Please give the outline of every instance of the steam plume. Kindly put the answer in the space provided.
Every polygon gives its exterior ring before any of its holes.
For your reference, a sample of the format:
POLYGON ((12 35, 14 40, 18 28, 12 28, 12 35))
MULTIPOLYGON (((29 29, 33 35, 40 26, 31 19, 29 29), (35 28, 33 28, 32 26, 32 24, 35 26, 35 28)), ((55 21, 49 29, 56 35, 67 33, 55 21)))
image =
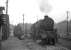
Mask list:
POLYGON ((42 0, 42 2, 40 4, 40 11, 44 13, 49 13, 52 9, 51 5, 48 3, 48 0, 42 0))

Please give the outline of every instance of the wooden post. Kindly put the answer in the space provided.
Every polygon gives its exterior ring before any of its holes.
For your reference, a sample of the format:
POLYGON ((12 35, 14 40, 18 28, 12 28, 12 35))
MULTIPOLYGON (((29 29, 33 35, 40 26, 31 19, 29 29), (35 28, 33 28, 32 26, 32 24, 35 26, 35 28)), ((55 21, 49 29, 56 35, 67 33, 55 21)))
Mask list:
POLYGON ((67 11, 67 35, 69 35, 69 31, 68 28, 69 30, 68 26, 68 22, 69 16, 68 17, 69 11, 67 11))
POLYGON ((6 14, 8 14, 8 0, 6 2, 6 14))
POLYGON ((24 18, 24 13, 23 16, 23 25, 24 37, 25 35, 25 29, 24 18))

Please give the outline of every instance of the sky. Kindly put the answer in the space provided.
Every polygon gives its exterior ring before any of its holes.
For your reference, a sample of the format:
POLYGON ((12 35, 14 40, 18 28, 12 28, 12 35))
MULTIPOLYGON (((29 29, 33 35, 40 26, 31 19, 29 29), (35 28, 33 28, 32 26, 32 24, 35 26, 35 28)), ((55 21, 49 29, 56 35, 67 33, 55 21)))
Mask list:
MULTIPOLYGON (((69 11, 69 19, 71 19, 70 15, 71 17, 70 13, 71 15, 71 5, 70 7, 71 3, 70 4, 71 0, 9 0, 9 2, 8 5, 9 3, 8 8, 8 12, 10 20, 10 23, 14 25, 17 25, 19 23, 23 23, 23 15, 24 17, 24 22, 27 23, 35 23, 36 21, 44 18, 43 16, 47 14, 49 14, 47 15, 54 19, 55 22, 57 23, 66 19, 67 16, 66 11, 69 11)), ((5 6, 6 0, 0 0, 0 6, 5 6)))

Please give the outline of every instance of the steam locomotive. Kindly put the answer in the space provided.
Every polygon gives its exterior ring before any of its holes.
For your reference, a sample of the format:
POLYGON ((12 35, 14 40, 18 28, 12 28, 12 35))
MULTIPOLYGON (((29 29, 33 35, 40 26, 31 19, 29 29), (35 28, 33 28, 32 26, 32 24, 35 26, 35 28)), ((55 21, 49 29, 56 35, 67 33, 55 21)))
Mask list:
POLYGON ((33 38, 33 40, 38 41, 36 40, 40 40, 39 44, 45 45, 49 44, 50 45, 55 45, 55 44, 57 41, 57 30, 53 28, 55 27, 53 25, 55 24, 53 23, 54 21, 50 18, 45 17, 45 19, 37 21, 37 22, 32 25, 31 30, 33 38))

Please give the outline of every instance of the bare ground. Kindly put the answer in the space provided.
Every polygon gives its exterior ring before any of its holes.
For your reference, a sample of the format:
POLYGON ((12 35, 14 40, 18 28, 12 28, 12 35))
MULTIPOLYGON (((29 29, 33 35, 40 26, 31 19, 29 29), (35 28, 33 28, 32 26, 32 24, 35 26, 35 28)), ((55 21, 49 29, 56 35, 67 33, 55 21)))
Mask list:
POLYGON ((9 37, 9 39, 3 42, 2 43, 2 50, 68 50, 68 49, 61 46, 57 44, 56 46, 48 46, 44 47, 40 46, 32 41, 33 40, 27 40, 29 39, 25 40, 20 40, 15 37, 9 37))

